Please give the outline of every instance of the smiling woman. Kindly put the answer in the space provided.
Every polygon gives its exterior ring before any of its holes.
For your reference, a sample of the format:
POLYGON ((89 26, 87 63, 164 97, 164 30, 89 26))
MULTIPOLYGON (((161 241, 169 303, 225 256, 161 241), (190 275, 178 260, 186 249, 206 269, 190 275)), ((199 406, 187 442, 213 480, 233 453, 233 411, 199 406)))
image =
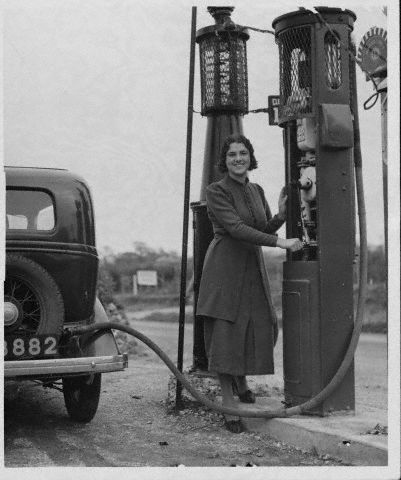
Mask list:
MULTIPOLYGON (((202 275, 196 314, 204 318, 204 334, 209 370, 217 372, 221 386, 224 405, 235 406, 233 392, 237 393, 241 402, 255 403, 255 395, 248 387, 245 375, 274 374, 273 350, 277 337, 277 321, 271 300, 269 284, 261 250, 261 245, 296 250, 303 248, 300 239, 279 239, 275 233, 284 223, 286 215, 286 195, 283 188, 279 200, 279 213, 273 218, 261 187, 248 181, 248 171, 257 167, 252 144, 244 135, 230 135, 222 146, 219 169, 226 174, 223 179, 208 186, 206 195, 208 214, 213 226, 214 236, 206 255, 202 275)), ((226 428, 238 434, 243 428, 238 418, 226 416, 226 428)))
POLYGON ((248 149, 241 143, 233 143, 229 145, 229 149, 226 155, 227 160, 226 161, 227 169, 231 177, 243 182, 247 176, 247 172, 250 166, 250 155, 248 149))
POLYGON ((244 180, 247 175, 247 171, 256 169, 258 165, 254 153, 253 147, 250 141, 243 135, 232 135, 227 138, 222 147, 218 166, 219 170, 223 173, 229 172, 231 169, 234 176, 236 171, 230 167, 234 167, 234 165, 248 162, 248 167, 242 174, 244 180))

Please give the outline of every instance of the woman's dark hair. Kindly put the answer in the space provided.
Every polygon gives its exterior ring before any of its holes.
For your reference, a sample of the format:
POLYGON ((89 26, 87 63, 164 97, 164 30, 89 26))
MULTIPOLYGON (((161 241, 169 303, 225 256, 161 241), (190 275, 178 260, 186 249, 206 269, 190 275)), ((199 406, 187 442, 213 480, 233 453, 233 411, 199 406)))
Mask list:
POLYGON ((223 173, 227 172, 226 159, 226 155, 232 143, 242 143, 246 147, 249 152, 250 156, 250 165, 248 170, 256 169, 258 165, 256 159, 254 155, 254 150, 252 145, 248 138, 241 134, 232 134, 227 137, 222 146, 220 154, 220 158, 218 164, 219 170, 223 173))

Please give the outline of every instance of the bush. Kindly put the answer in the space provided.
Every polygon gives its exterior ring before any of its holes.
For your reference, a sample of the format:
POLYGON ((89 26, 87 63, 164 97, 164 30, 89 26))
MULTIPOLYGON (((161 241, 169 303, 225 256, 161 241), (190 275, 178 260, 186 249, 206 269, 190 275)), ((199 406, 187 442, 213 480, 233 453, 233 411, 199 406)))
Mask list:
POLYGON ((114 282, 110 273, 107 269, 100 265, 98 273, 97 288, 97 294, 103 306, 105 306, 110 303, 114 301, 113 295, 114 289, 114 282))

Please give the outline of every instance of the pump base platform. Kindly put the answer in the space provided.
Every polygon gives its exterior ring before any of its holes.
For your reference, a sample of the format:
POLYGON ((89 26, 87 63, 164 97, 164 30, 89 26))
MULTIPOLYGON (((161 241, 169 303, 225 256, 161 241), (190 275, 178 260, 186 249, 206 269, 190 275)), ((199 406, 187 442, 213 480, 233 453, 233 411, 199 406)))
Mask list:
MULTIPOLYGON (((362 333, 355 356, 355 411, 337 411, 323 417, 319 415, 302 415, 286 418, 265 419, 261 418, 242 418, 243 424, 248 431, 264 433, 277 440, 317 455, 327 455, 339 459, 345 464, 357 466, 384 466, 388 464, 388 438, 383 427, 391 426, 388 419, 387 390, 387 339, 385 335, 362 333)), ((283 407, 284 393, 282 342, 282 332, 281 329, 275 351, 275 375, 247 376, 249 386, 256 394, 256 404, 244 404, 237 402, 238 408, 257 409, 277 409, 283 407)), ((188 373, 188 379, 204 394, 213 391, 219 395, 218 379, 211 376, 188 373)), ((192 396, 183 389, 183 398, 193 402, 192 396)), ((175 388, 171 397, 171 403, 175 402, 175 388)), ((211 399, 221 403, 221 398, 212 396, 211 399)))
MULTIPOLYGON (((328 455, 340 459, 345 463, 360 466, 387 466, 388 448, 388 437, 380 427, 394 428, 388 418, 387 363, 387 339, 385 335, 362 333, 355 356, 355 411, 339 411, 324 417, 303 415, 286 418, 269 419, 255 418, 243 418, 244 424, 248 431, 262 432, 278 440, 301 449, 321 455, 328 455)), ((281 330, 275 353, 276 366, 274 375, 248 377, 249 387, 258 393, 258 386, 262 385, 268 394, 257 395, 255 408, 274 409, 282 407, 284 381, 282 377, 283 371, 281 356, 281 330)))
MULTIPOLYGON (((264 419, 256 418, 242 418, 243 423, 248 431, 265 433, 277 440, 318 455, 328 455, 340 459, 346 464, 350 464, 358 466, 385 466, 388 462, 387 435, 366 433, 373 430, 376 424, 387 425, 387 416, 385 411, 379 418, 376 411, 374 417, 369 411, 354 415, 347 411, 344 415, 337 413, 326 417, 304 416, 296 416, 289 418, 264 419)), ((256 407, 260 408, 273 409, 282 407, 280 400, 269 397, 258 397, 256 407)))

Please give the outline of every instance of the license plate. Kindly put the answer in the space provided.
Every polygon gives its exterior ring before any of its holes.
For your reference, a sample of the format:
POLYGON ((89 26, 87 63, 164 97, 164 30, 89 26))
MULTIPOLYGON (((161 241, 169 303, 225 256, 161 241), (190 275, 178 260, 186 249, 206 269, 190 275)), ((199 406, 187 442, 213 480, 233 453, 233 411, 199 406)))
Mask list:
POLYGON ((58 336, 54 335, 36 335, 26 336, 18 335, 10 336, 8 334, 4 341, 4 359, 7 360, 30 359, 35 358, 50 357, 58 354, 58 336))

